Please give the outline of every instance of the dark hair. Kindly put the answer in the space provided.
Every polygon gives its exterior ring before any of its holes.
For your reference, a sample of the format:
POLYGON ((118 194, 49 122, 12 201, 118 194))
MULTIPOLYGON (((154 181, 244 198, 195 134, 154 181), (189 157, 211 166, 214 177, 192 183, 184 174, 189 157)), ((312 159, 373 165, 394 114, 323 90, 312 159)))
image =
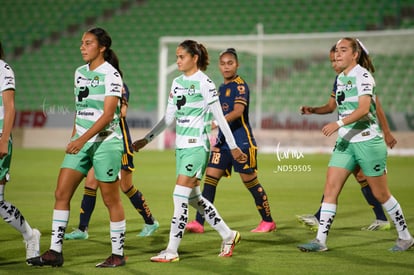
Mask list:
POLYGON ((334 53, 336 49, 336 44, 335 44, 331 47, 330 52, 330 53, 334 53))
POLYGON ((207 50, 204 45, 200 44, 195 41, 191 40, 186 40, 179 44, 179 47, 181 47, 185 49, 192 57, 196 55, 198 56, 197 65, 197 66, 201 71, 205 71, 206 70, 208 65, 209 65, 209 58, 207 50))
POLYGON ((237 62, 238 60, 238 56, 236 51, 235 48, 227 48, 227 49, 221 52, 219 56, 220 57, 225 54, 227 53, 232 54, 235 58, 237 62))
POLYGON ((119 60, 117 56, 114 51, 110 48, 112 43, 112 40, 110 36, 104 29, 97 27, 98 28, 93 28, 87 31, 87 32, 92 34, 97 38, 99 45, 104 47, 106 48, 104 54, 104 60, 111 64, 120 74, 122 78, 123 75, 120 69, 119 64, 119 60))
POLYGON ((367 50, 358 39, 349 37, 346 37, 342 39, 350 42, 353 52, 358 52, 357 63, 360 65, 365 68, 372 73, 375 72, 375 69, 368 52, 367 50))
POLYGON ((0 42, 0 59, 3 59, 4 57, 4 53, 1 41, 0 42))

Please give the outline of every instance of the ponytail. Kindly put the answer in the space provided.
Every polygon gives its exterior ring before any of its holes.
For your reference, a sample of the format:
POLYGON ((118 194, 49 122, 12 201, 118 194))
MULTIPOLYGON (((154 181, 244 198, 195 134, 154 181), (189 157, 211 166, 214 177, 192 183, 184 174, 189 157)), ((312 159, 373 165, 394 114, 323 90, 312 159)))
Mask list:
POLYGON ((123 75, 119 65, 119 60, 117 56, 113 50, 111 48, 112 40, 108 33, 103 29, 98 27, 96 28, 92 28, 87 32, 92 34, 97 38, 99 45, 105 47, 104 58, 104 60, 111 64, 120 74, 122 78, 123 75))
POLYGON ((206 71, 209 64, 209 57, 208 52, 204 45, 195 41, 191 40, 186 40, 179 44, 179 46, 185 49, 192 57, 196 55, 198 56, 197 65, 198 68, 202 71, 206 71))

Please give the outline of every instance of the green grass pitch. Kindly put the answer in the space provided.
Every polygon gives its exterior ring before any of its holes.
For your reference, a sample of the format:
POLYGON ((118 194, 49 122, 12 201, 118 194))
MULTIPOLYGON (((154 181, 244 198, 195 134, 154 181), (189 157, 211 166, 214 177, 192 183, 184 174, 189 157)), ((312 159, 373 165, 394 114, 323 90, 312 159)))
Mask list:
MULTIPOLYGON (((41 267, 29 267, 24 263, 25 251, 20 233, 4 223, 0 224, 0 274, 119 274, 392 274, 414 274, 414 249, 400 253, 392 253, 388 251, 398 236, 394 227, 388 232, 367 232, 359 229, 375 220, 373 213, 365 201, 356 180, 350 177, 341 194, 337 215, 328 239, 329 251, 324 253, 302 253, 296 248, 297 244, 309 241, 315 237, 314 233, 305 228, 296 221, 295 214, 315 213, 320 203, 329 155, 321 154, 306 154, 300 159, 293 158, 278 160, 276 154, 259 154, 259 179, 268 194, 272 212, 278 227, 277 232, 262 234, 249 232, 261 221, 252 198, 241 182, 237 174, 222 180, 219 185, 215 205, 229 226, 241 232, 242 240, 236 247, 232 258, 217 258, 220 249, 221 237, 208 225, 204 234, 185 234, 179 250, 181 262, 163 264, 150 262, 149 258, 166 247, 172 213, 172 193, 175 183, 175 163, 173 150, 164 152, 144 150, 135 155, 134 183, 143 193, 153 214, 160 223, 160 228, 155 235, 145 238, 136 237, 143 225, 143 219, 122 194, 127 221, 125 253, 128 258, 126 266, 115 269, 96 269, 94 265, 110 255, 109 224, 108 213, 99 194, 89 231, 90 239, 85 241, 64 241, 64 264, 62 268, 41 267)), ((31 225, 41 231, 41 252, 49 249, 54 192, 60 165, 64 155, 63 150, 15 149, 12 163, 11 180, 6 187, 5 198, 19 208, 31 225)), ((402 206, 410 229, 414 234, 414 186, 411 172, 414 166, 414 157, 392 157, 388 159, 389 183, 390 189, 402 206)), ((68 232, 77 227, 83 187, 82 182, 72 200, 68 232)), ((191 208, 190 221, 194 218, 195 211, 191 208)))

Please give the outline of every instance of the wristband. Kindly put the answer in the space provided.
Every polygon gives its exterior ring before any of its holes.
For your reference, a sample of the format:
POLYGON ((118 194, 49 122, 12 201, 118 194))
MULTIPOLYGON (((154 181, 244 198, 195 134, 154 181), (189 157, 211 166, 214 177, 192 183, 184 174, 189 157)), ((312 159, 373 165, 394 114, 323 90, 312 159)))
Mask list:
POLYGON ((344 125, 344 123, 342 119, 337 121, 336 122, 339 127, 345 126, 344 125))

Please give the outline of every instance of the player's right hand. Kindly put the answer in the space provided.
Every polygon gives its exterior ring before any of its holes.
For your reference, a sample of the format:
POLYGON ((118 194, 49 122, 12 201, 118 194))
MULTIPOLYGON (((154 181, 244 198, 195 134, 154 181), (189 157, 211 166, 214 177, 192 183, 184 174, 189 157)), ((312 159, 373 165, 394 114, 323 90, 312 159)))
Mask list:
POLYGON ((135 152, 137 152, 148 144, 148 141, 144 138, 142 139, 140 139, 134 142, 133 141, 132 148, 133 148, 135 152))

